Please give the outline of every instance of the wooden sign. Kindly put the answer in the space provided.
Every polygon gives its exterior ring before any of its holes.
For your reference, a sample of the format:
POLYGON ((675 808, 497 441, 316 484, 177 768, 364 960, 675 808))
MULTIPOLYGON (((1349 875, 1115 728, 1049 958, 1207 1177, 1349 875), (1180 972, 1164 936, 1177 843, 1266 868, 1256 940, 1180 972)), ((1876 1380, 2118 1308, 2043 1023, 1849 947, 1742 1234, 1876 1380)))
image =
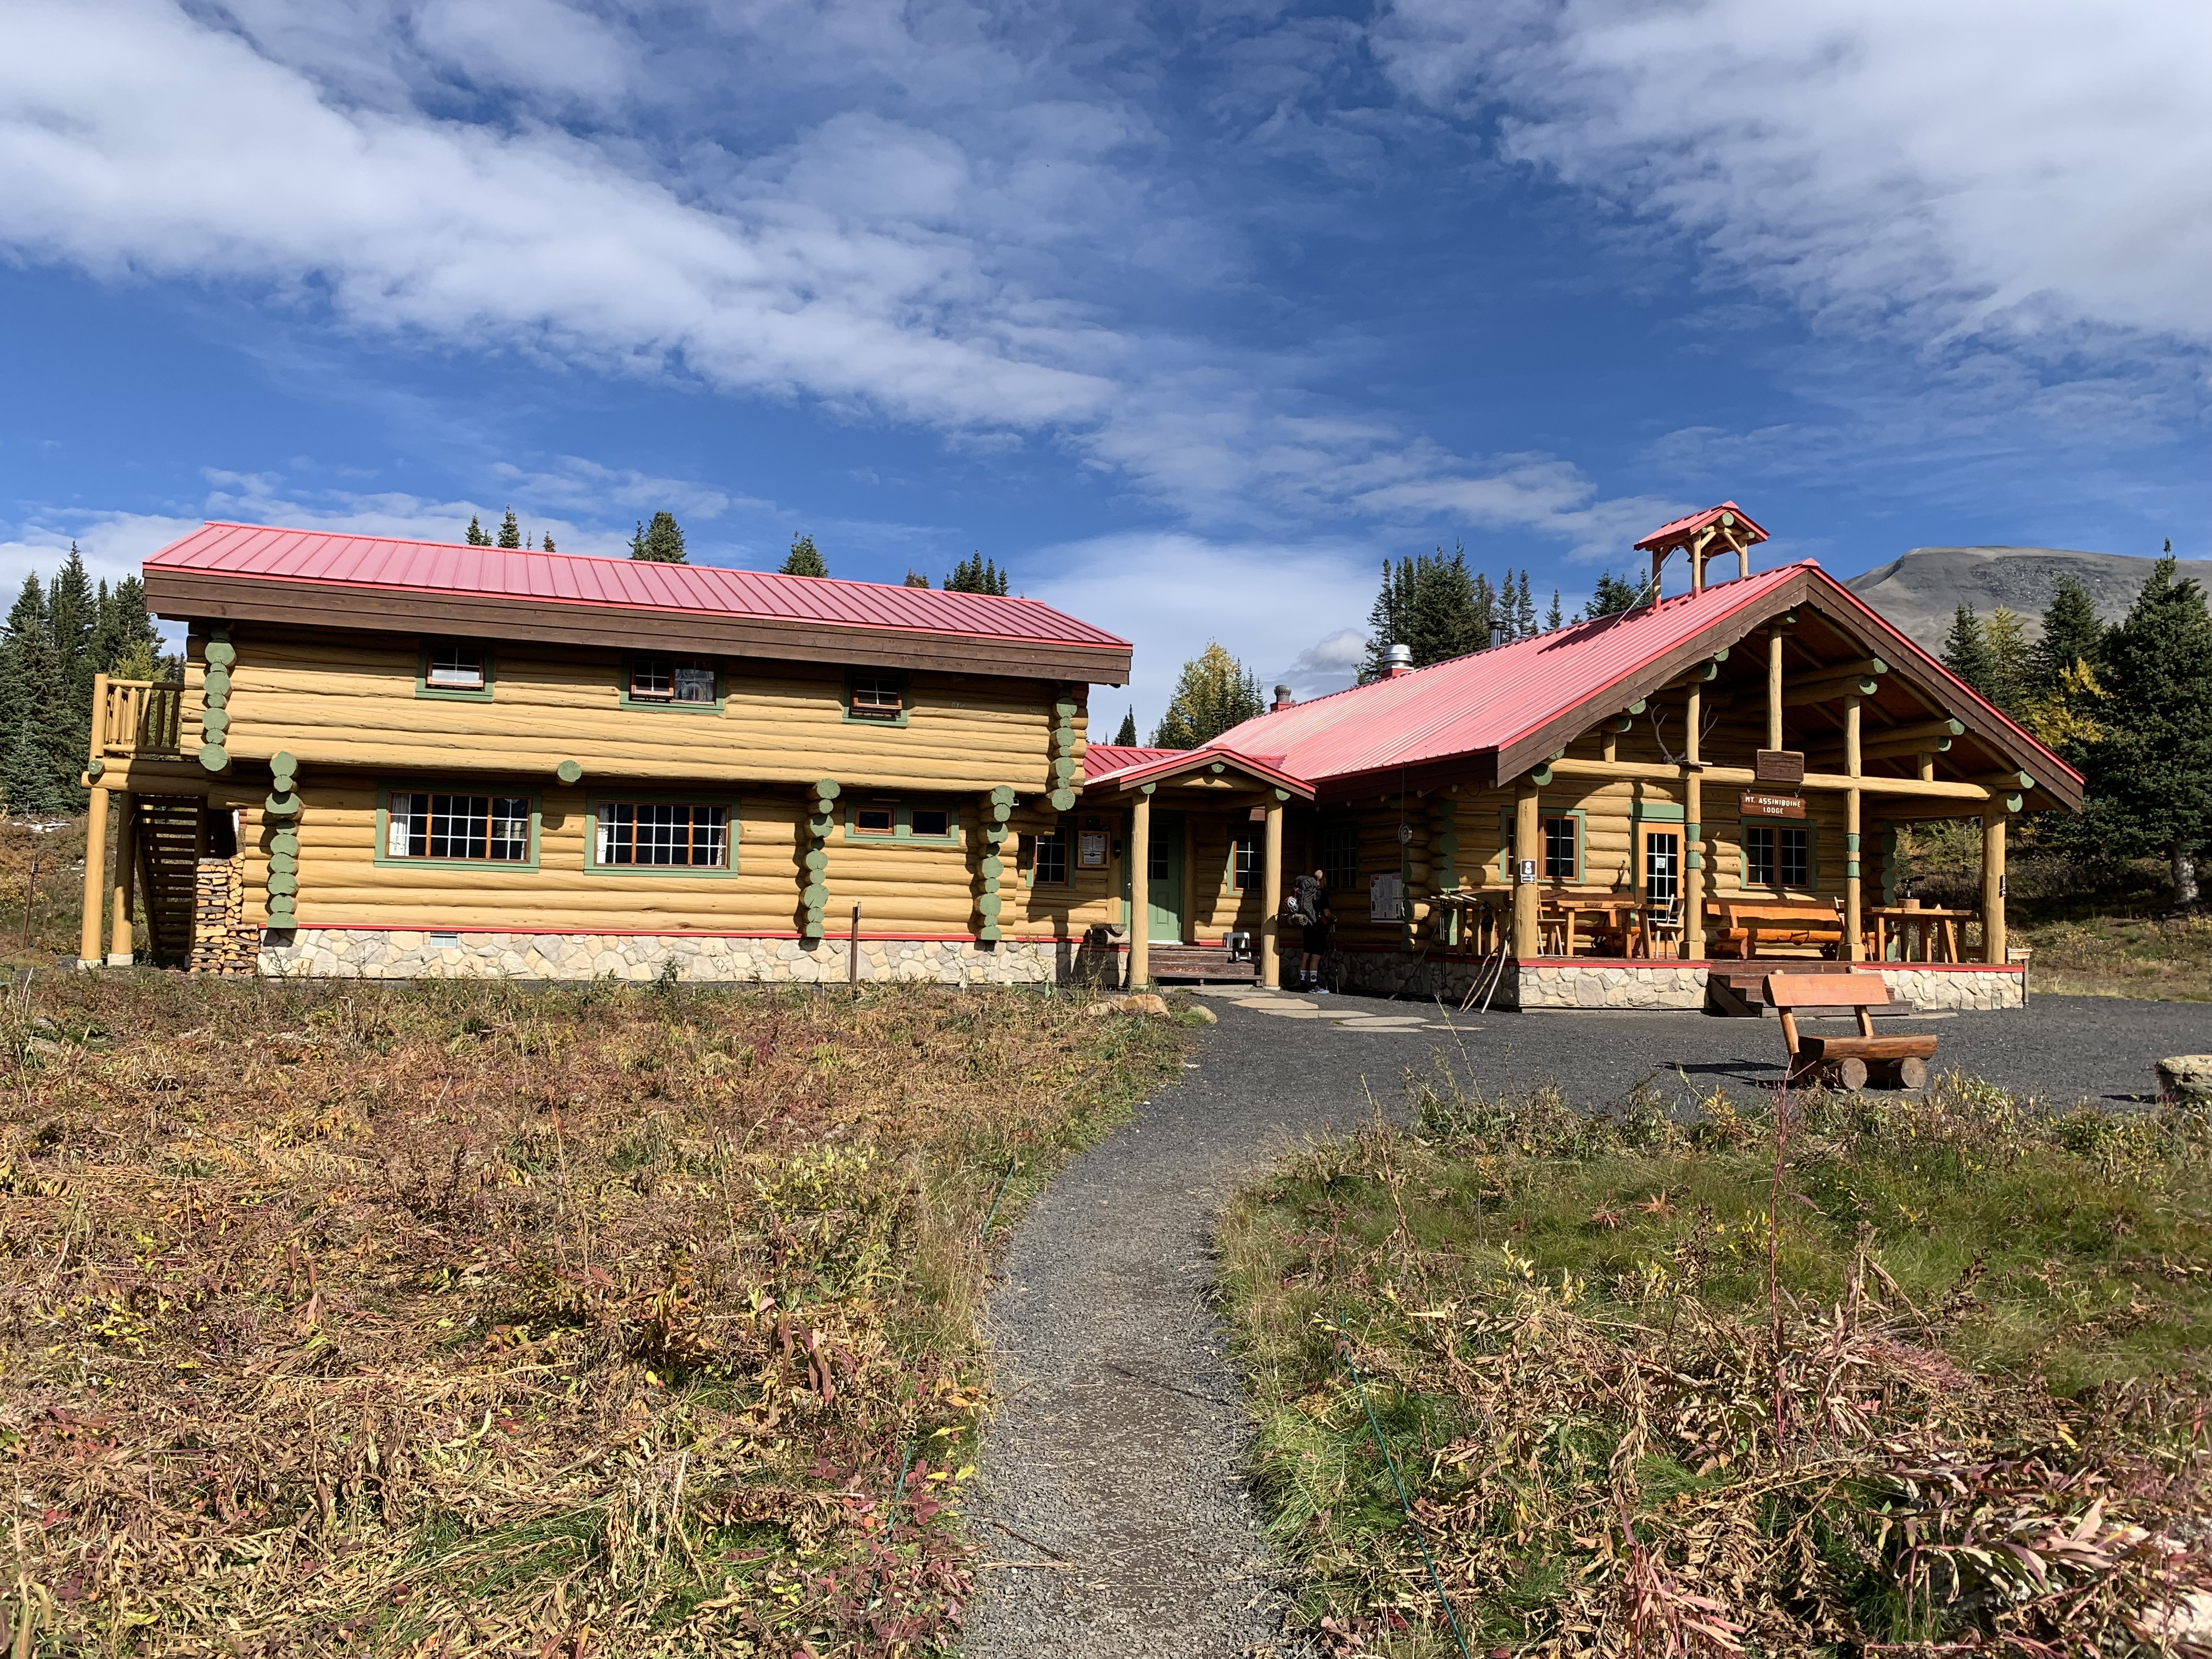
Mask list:
POLYGON ((1741 794, 1741 816, 1747 818, 1756 817, 1803 819, 1807 815, 1805 799, 1801 796, 1748 791, 1741 794))
POLYGON ((1787 784, 1801 784, 1806 773, 1805 759, 1802 751, 1762 749, 1756 751, 1754 773, 1760 782, 1787 784))

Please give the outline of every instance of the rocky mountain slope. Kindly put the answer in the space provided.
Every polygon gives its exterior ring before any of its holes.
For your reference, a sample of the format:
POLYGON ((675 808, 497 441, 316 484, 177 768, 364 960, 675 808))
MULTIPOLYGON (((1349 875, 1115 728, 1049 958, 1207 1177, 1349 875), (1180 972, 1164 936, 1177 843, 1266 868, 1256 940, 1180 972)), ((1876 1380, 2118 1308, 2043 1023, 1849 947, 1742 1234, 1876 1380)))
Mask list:
MULTIPOLYGON (((2030 546, 1917 547, 1894 561, 1848 580, 1845 585, 1921 645, 1939 653, 1958 604, 1964 600, 1985 617, 2000 604, 2019 615, 2030 638, 2039 633, 2039 620, 2059 574, 2072 574, 2087 589, 2100 617, 2109 623, 2124 616, 2157 561, 2151 557, 2034 547, 2030 546)), ((2212 585, 2212 561, 2185 561, 2182 569, 2212 585)))

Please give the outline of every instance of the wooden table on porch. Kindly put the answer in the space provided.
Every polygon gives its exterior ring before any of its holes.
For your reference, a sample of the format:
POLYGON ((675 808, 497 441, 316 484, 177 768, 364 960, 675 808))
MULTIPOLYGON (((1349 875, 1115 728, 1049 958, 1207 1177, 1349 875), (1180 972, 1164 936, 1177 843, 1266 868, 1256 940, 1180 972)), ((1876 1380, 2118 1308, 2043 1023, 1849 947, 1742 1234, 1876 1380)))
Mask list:
POLYGON ((1957 963, 1962 959, 1959 950, 1962 923, 1978 920, 1979 913, 1974 909, 1930 908, 1910 905, 1869 907, 1865 913, 1873 926, 1872 961, 1887 960, 1887 946, 1893 932, 1899 944, 1899 960, 1957 963), (1917 931, 1920 955, 1911 956, 1911 933, 1917 931), (1940 941, 1942 955, 1936 954, 1940 941))
POLYGON ((1578 920, 1586 915, 1603 915, 1606 933, 1622 936, 1625 948, 1631 915, 1644 908, 1643 900, 1634 895, 1558 893, 1546 893, 1540 897, 1539 920, 1540 933, 1547 942, 1556 937, 1561 947, 1556 954, 1571 957, 1576 954, 1578 920))

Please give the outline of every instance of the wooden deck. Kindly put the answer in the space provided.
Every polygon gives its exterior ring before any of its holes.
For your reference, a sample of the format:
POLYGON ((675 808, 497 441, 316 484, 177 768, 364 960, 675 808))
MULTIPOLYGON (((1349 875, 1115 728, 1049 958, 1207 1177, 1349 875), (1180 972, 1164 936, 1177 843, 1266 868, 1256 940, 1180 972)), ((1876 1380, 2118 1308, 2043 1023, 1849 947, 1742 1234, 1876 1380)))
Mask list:
POLYGON ((1170 981, 1256 983, 1259 966, 1253 961, 1231 961, 1225 948, 1218 945, 1154 945, 1150 947, 1150 974, 1156 981, 1170 981))

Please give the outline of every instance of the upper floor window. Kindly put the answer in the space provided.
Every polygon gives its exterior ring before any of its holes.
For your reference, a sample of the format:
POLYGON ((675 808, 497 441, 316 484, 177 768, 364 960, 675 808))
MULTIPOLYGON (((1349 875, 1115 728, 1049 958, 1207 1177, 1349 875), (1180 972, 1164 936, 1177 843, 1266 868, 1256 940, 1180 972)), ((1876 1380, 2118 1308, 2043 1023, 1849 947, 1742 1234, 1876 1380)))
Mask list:
POLYGON ((1326 825, 1322 836, 1321 865, 1328 887, 1333 891, 1349 892, 1358 889, 1359 872, 1359 831, 1356 822, 1343 821, 1326 825))
POLYGON ((604 802, 595 806, 598 830, 597 862, 603 866, 623 867, 676 866, 720 870, 728 866, 728 808, 720 804, 604 802))
POLYGON ((481 646, 457 641, 438 641, 428 647, 426 684, 434 690, 482 690, 485 684, 485 654, 481 646))
POLYGON ((385 855, 389 858, 508 863, 527 863, 532 856, 532 815, 528 798, 435 793, 394 791, 388 797, 385 855))
POLYGON ((896 673, 858 671, 848 678, 847 711, 848 719, 888 724, 903 724, 907 714, 904 677, 896 673))
POLYGON ((705 706, 715 704, 719 697, 717 670, 712 662, 696 658, 656 655, 637 655, 629 659, 627 697, 632 702, 705 706))

